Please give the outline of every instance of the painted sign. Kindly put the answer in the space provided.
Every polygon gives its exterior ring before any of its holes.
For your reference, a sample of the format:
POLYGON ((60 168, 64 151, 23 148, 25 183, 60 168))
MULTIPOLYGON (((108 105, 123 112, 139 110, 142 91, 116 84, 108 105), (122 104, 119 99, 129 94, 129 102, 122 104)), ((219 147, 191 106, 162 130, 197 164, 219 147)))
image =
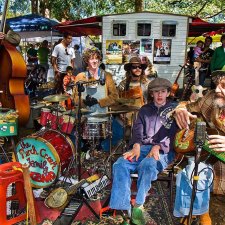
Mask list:
POLYGON ((122 64, 122 40, 106 40, 106 64, 122 64))
POLYGON ((154 39, 154 48, 153 59, 153 63, 158 64, 170 64, 171 58, 171 45, 172 43, 171 39, 154 39))
POLYGON ((31 182, 32 186, 39 188, 47 187, 53 183, 57 177, 59 169, 59 164, 60 160, 58 155, 52 145, 41 138, 40 137, 36 138, 30 137, 28 137, 24 139, 17 145, 16 150, 18 159, 21 164, 29 164, 30 175, 31 177, 31 182))

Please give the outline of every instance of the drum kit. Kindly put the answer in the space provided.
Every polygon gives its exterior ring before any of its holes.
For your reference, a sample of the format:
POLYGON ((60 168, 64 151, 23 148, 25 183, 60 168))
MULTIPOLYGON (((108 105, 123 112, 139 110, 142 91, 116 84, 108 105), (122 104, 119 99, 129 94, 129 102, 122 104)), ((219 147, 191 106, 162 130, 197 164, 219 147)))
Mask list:
MULTIPOLYGON (((80 110, 81 114, 81 123, 79 124, 79 119, 78 110, 61 111, 60 102, 67 100, 69 97, 65 95, 52 95, 44 98, 44 100, 52 104, 51 108, 50 106, 41 109, 40 123, 42 127, 39 131, 22 139, 16 146, 16 152, 18 160, 22 163, 27 163, 30 165, 31 177, 31 183, 33 187, 43 188, 47 187, 54 183, 59 176, 60 175, 66 176, 65 174, 77 165, 77 157, 80 158, 81 151, 78 151, 79 147, 77 143, 78 142, 83 140, 91 144, 91 150, 95 148, 99 142, 99 140, 112 139, 112 117, 121 115, 124 115, 129 112, 133 112, 138 110, 138 107, 128 106, 124 104, 122 105, 113 106, 110 111, 103 113, 91 113, 92 121, 87 120, 91 111, 85 108, 80 110), (72 139, 75 139, 76 146, 74 146, 72 139)), ((111 143, 109 151, 111 157, 114 152, 111 143)))

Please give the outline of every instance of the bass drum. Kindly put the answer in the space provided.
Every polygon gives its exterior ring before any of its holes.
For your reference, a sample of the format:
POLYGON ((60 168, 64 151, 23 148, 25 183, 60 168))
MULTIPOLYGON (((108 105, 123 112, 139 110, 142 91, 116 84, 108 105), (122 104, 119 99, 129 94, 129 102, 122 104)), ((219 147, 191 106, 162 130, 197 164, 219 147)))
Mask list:
POLYGON ((60 172, 63 173, 67 169, 71 159, 75 154, 75 148, 70 138, 62 134, 58 131, 49 129, 50 130, 46 130, 40 131, 30 136, 24 138, 17 144, 16 148, 16 152, 18 160, 21 164, 29 164, 30 173, 32 186, 38 188, 44 188, 50 186, 56 179, 60 172))

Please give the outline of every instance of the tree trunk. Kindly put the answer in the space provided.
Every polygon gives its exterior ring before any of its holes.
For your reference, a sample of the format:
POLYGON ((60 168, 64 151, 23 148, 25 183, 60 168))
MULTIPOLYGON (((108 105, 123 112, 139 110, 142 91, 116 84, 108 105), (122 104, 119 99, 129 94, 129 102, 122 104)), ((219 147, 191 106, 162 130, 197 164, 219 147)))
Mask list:
POLYGON ((135 0, 135 12, 142 12, 143 10, 143 0, 135 0))
POLYGON ((31 0, 31 10, 32 14, 38 14, 38 0, 31 0))

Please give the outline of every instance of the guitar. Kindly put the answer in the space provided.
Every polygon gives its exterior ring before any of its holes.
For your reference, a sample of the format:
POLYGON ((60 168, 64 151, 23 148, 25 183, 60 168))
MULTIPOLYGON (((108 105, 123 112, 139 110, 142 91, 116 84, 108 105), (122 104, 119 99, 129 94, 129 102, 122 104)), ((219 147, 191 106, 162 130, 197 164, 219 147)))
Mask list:
POLYGON ((197 101, 199 99, 197 98, 203 97, 203 93, 206 89, 207 91, 207 88, 205 88, 200 85, 194 85, 191 87, 192 93, 190 97, 190 101, 193 102, 197 101))
MULTIPOLYGON (((186 130, 188 129, 183 129, 179 131, 178 131, 176 135, 175 136, 174 148, 177 153, 185 154, 186 153, 191 153, 195 151, 194 136, 194 129, 186 130)), ((217 152, 210 148, 209 147, 208 140, 206 140, 204 146, 203 144, 203 149, 220 160, 225 163, 225 152, 217 152)), ((219 132, 215 129, 210 128, 206 128, 207 134, 207 135, 212 134, 222 134, 219 132)))
POLYGON ((179 86, 178 82, 177 82, 181 74, 181 73, 185 66, 185 64, 182 66, 180 66, 181 68, 174 82, 174 83, 171 88, 170 95, 171 97, 175 97, 176 94, 179 88, 179 86))
MULTIPOLYGON (((0 44, 0 74, 1 78, 0 87, 1 94, 0 95, 0 102, 2 103, 2 107, 7 108, 14 108, 18 111, 19 117, 19 123, 24 124, 28 121, 30 113, 29 97, 25 94, 24 81, 27 75, 26 65, 24 60, 22 56, 18 51, 15 46, 11 44, 6 40, 2 40, 0 44)), ((0 32, 4 32, 4 26, 6 18, 6 13, 8 4, 8 0, 6 0, 5 3, 0 28, 0 32)))

